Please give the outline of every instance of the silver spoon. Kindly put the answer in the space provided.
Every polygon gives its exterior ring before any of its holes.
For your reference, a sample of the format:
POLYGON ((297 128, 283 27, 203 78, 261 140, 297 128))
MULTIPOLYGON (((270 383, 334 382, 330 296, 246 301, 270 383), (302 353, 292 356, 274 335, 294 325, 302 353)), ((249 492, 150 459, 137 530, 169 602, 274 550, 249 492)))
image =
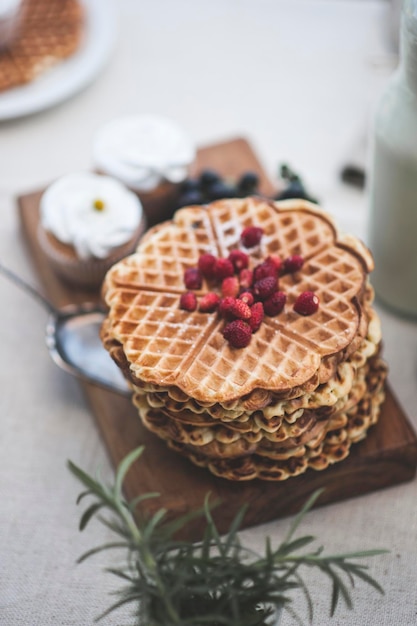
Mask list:
POLYGON ((46 343, 53 361, 62 369, 86 381, 91 382, 105 388, 125 395, 129 393, 129 387, 121 372, 103 346, 99 336, 99 331, 106 314, 104 310, 96 303, 87 303, 79 305, 70 305, 58 310, 48 299, 8 268, 0 262, 0 272, 12 282, 34 298, 48 311, 49 315, 46 327, 46 343))

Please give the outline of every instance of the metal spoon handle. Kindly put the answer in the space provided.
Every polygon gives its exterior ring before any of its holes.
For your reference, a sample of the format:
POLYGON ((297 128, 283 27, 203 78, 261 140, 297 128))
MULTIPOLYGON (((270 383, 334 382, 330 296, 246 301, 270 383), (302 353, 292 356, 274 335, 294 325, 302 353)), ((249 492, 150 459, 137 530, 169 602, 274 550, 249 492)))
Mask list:
POLYGON ((28 293, 36 300, 45 308, 47 309, 49 313, 56 313, 56 309, 50 301, 37 290, 32 286, 25 281, 13 271, 5 266, 0 261, 0 272, 13 283, 27 293, 28 293))

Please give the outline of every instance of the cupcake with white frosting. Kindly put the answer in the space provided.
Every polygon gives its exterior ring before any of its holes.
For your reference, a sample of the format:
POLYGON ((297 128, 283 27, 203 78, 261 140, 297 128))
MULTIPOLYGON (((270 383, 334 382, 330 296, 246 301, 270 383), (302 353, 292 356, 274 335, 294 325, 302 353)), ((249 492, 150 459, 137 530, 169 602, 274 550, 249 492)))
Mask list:
POLYGON ((116 262, 134 251, 145 226, 141 203, 137 196, 118 181, 106 176, 85 172, 81 172, 63 176, 50 185, 41 197, 38 233, 38 241, 56 273, 67 281, 77 286, 89 288, 96 288, 100 286, 106 272, 116 262))
POLYGON ((99 129, 93 143, 93 159, 95 168, 100 172, 114 177, 121 181, 137 194, 141 200, 150 226, 171 217, 179 195, 180 185, 188 175, 188 169, 195 157, 195 149, 189 138, 179 125, 167 118, 154 115, 139 115, 117 118, 112 120, 99 129))

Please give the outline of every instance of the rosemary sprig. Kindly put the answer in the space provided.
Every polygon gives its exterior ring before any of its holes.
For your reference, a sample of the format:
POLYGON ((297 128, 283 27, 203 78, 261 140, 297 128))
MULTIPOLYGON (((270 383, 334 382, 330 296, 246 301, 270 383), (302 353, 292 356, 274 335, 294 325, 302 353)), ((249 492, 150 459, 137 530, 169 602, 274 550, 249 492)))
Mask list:
POLYGON ((241 544, 238 533, 245 513, 245 506, 238 513, 225 536, 220 535, 212 515, 213 506, 207 496, 203 507, 173 521, 166 520, 166 510, 162 508, 149 518, 138 515, 137 506, 147 498, 158 497, 155 493, 144 494, 129 502, 125 500, 122 490, 125 475, 144 450, 140 447, 131 452, 117 467, 114 485, 108 486, 90 476, 71 462, 68 467, 85 488, 78 498, 77 504, 88 496, 94 498, 81 517, 79 526, 82 531, 95 516, 117 536, 118 540, 89 550, 79 558, 79 563, 103 550, 124 549, 126 554, 125 565, 107 570, 122 582, 117 601, 98 617, 97 621, 124 604, 133 604, 136 625, 157 626, 266 626, 275 608, 286 607, 302 623, 291 607, 291 592, 300 591, 306 597, 309 622, 313 620, 313 603, 311 594, 300 573, 302 567, 318 568, 330 581, 332 586, 330 614, 334 614, 341 599, 349 609, 353 606, 350 590, 358 578, 383 594, 383 589, 357 560, 381 554, 387 550, 372 550, 324 556, 322 547, 311 548, 316 538, 310 535, 295 537, 296 530, 321 493, 316 490, 292 522, 285 538, 277 547, 273 548, 270 539, 266 539, 264 556, 258 555, 241 544), (204 517, 206 523, 204 535, 200 542, 182 541, 175 539, 175 533, 196 517, 204 517), (146 622, 139 620, 145 613, 146 622), (104 517, 103 510, 111 514, 104 517))

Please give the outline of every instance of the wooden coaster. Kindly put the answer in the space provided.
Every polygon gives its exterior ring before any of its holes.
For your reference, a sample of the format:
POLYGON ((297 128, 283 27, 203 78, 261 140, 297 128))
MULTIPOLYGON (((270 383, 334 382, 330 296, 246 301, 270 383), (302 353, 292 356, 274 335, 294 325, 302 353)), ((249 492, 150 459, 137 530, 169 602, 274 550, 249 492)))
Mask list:
POLYGON ((18 36, 10 46, 0 52, 0 92, 32 81, 46 70, 60 61, 72 55, 78 48, 81 42, 84 29, 84 11, 78 0, 25 0, 23 4, 20 30, 18 36))
MULTIPOLYGON (((417 438, 407 418, 388 385, 386 397, 378 423, 371 428, 365 440, 352 446, 349 458, 322 471, 309 470, 303 475, 280 482, 253 481, 238 483, 215 477, 167 448, 165 443, 144 428, 130 399, 91 384, 81 383, 115 467, 133 449, 141 444, 145 446, 144 454, 128 473, 125 484, 126 496, 130 499, 147 491, 160 492, 161 498, 144 501, 144 511, 152 513, 162 506, 167 508, 170 517, 175 517, 201 506, 207 493, 222 503, 213 513, 221 532, 225 532, 239 508, 246 503, 250 504, 243 526, 251 526, 293 514, 299 510, 312 492, 319 488, 325 489, 315 506, 347 499, 410 480, 415 476, 417 464, 417 438)), ((22 196, 18 199, 20 219, 27 244, 47 295, 58 306, 92 300, 91 293, 70 290, 53 274, 36 241, 40 191, 22 196)), ((261 173, 261 187, 265 195, 271 195, 274 190, 249 144, 242 138, 203 148, 199 151, 194 170, 210 167, 233 178, 248 169, 261 173)), ((200 539, 203 527, 201 520, 189 525, 181 536, 191 539, 200 539)))

